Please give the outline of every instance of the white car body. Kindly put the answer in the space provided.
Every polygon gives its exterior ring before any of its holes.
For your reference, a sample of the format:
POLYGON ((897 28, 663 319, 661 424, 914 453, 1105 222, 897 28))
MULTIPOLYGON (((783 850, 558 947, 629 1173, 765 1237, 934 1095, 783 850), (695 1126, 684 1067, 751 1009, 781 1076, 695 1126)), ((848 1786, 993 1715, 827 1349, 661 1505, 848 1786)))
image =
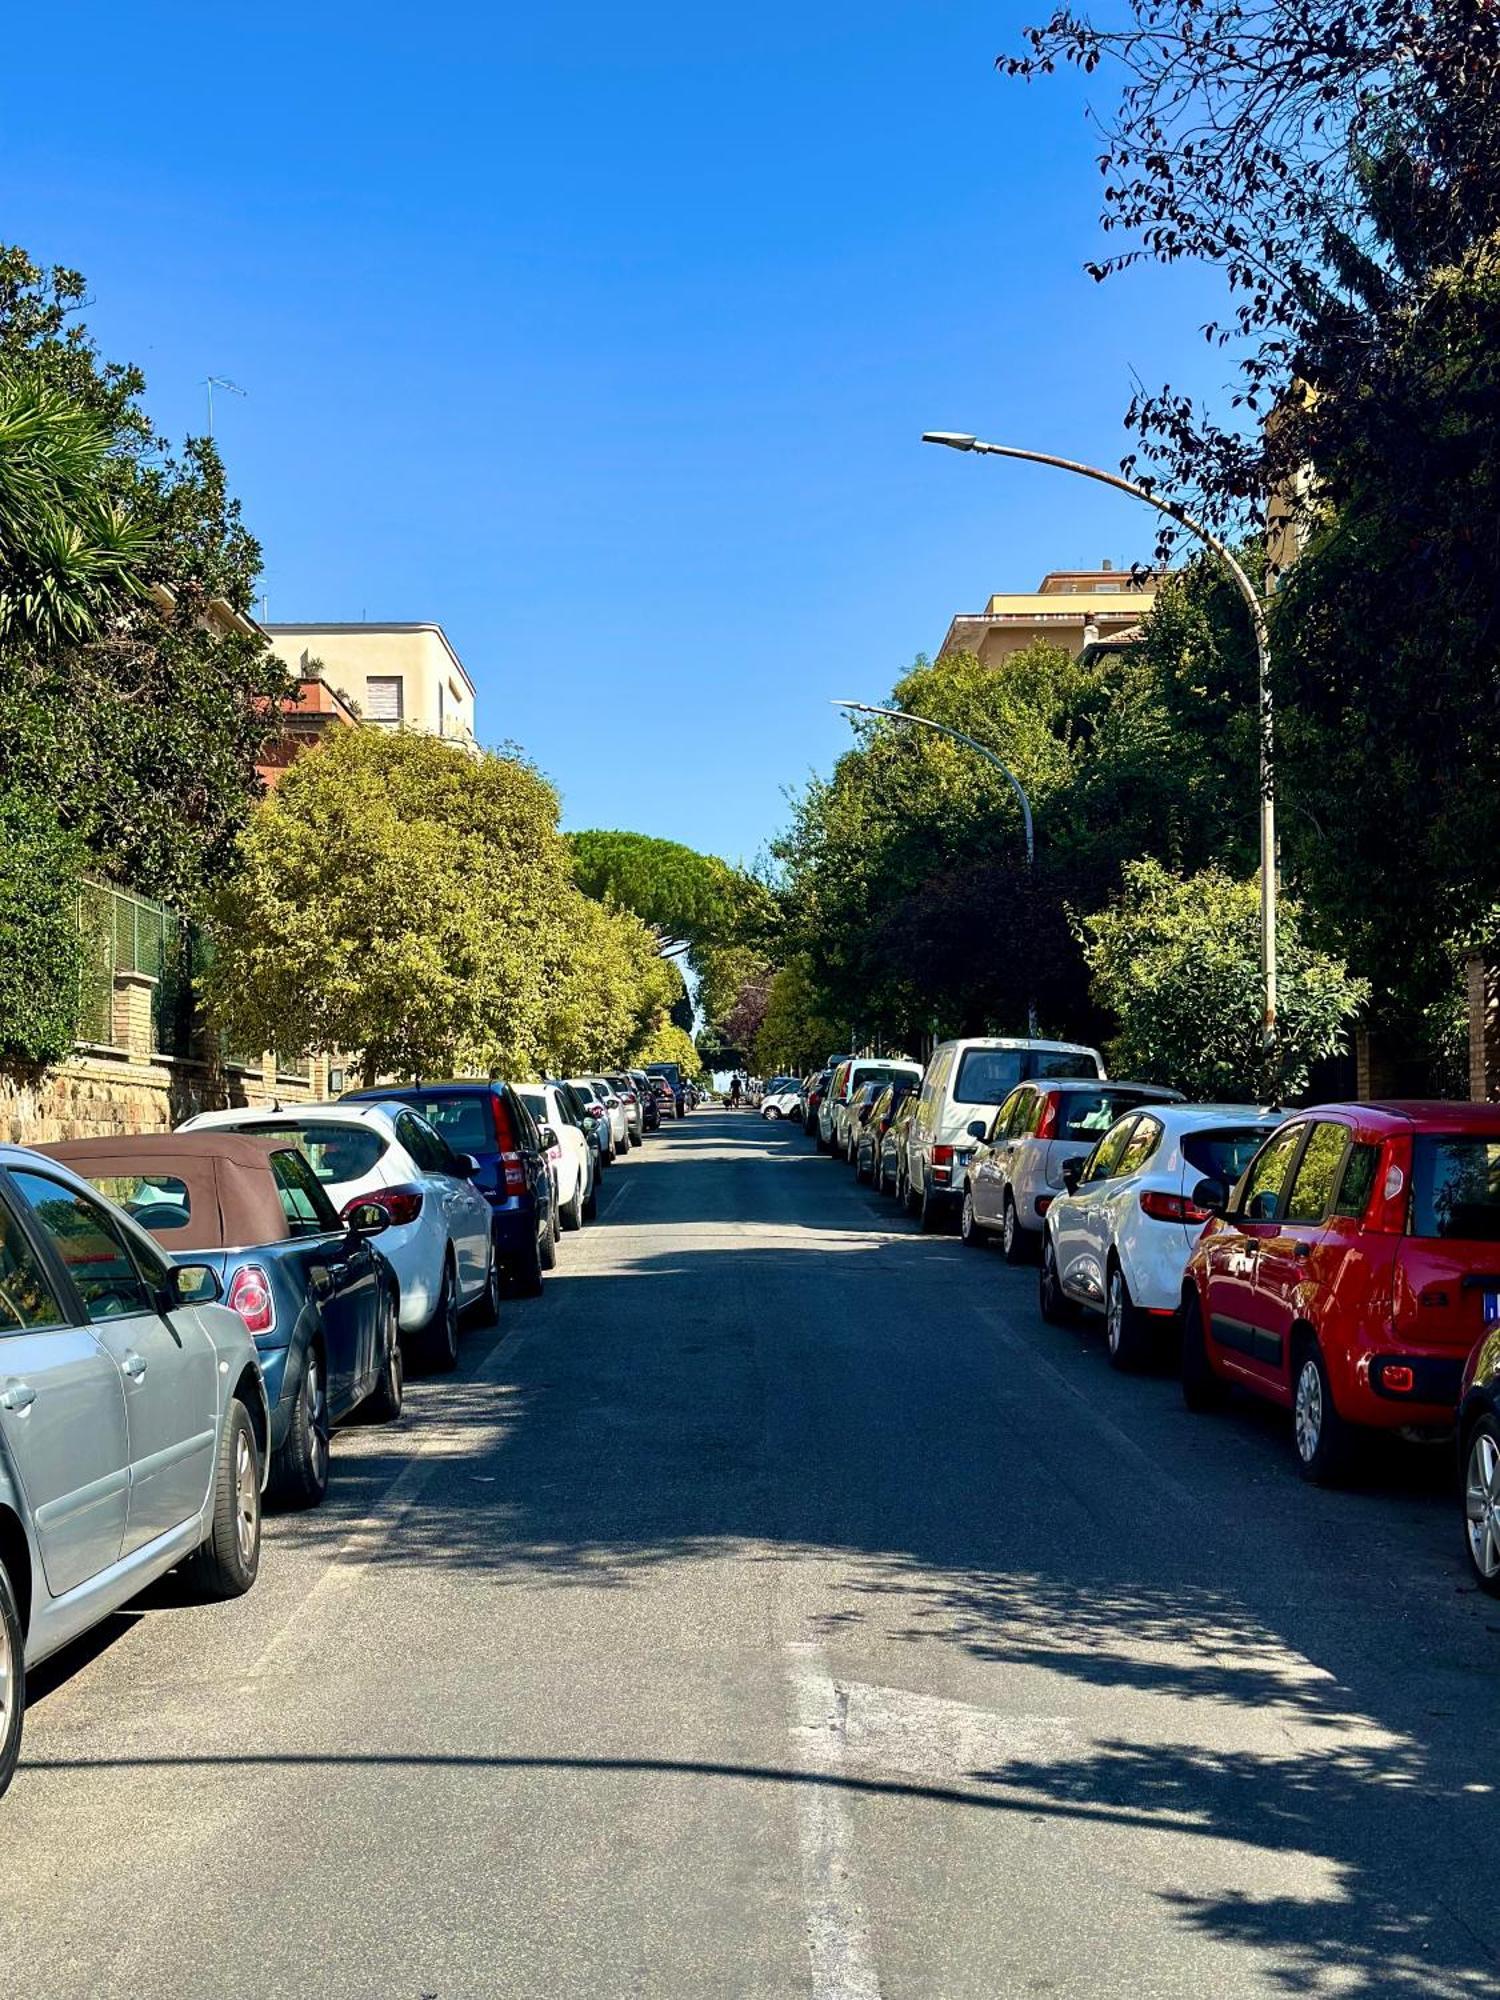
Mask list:
POLYGON ((788 1089, 766 1097, 761 1104, 761 1116, 772 1121, 797 1115, 801 1102, 800 1089, 788 1089))
POLYGON ((1241 1166, 1287 1115, 1255 1106, 1154 1103, 1122 1114, 1089 1154, 1074 1193, 1059 1195, 1047 1208, 1043 1242, 1053 1258, 1063 1294, 1075 1304, 1103 1312, 1112 1264, 1122 1271, 1130 1302, 1140 1311, 1165 1316, 1179 1309, 1185 1265, 1207 1219, 1207 1211, 1195 1211, 1190 1197, 1200 1181, 1215 1174, 1210 1152, 1214 1134, 1243 1134, 1241 1166), (1143 1208, 1142 1197, 1149 1194, 1161 1207, 1178 1209, 1182 1219, 1153 1217, 1143 1208))
POLYGON ((978 1037, 943 1042, 935 1049, 924 1072, 914 1112, 907 1129, 907 1182, 913 1199, 955 1208, 961 1200, 966 1163, 977 1143, 967 1128, 975 1119, 989 1119, 1020 1082, 1051 1077, 1103 1077, 1106 1069, 1098 1051, 1085 1045, 1028 1038, 978 1037))
POLYGON ((198 1114, 182 1123, 181 1131, 213 1129, 271 1133, 308 1126, 348 1128, 380 1142, 380 1154, 362 1171, 345 1176, 330 1171, 325 1148, 303 1142, 303 1148, 335 1206, 342 1212, 351 1201, 398 1189, 421 1193, 421 1208, 413 1221, 393 1224, 379 1235, 379 1249, 395 1270, 400 1286, 399 1324, 404 1333, 426 1326, 437 1307, 446 1259, 452 1254, 461 1310, 485 1296, 494 1249, 489 1201, 462 1176, 419 1165, 412 1147, 432 1160, 450 1152, 440 1135, 411 1107, 391 1102, 310 1104, 277 1111, 249 1106, 198 1114))
POLYGON ((556 1213, 565 1209, 578 1217, 591 1191, 593 1178, 593 1153, 584 1133, 572 1119, 555 1084, 517 1085, 518 1093, 526 1103, 538 1125, 545 1121, 552 1129, 557 1143, 548 1148, 549 1164, 553 1173, 556 1213))
POLYGON ((822 1141, 837 1156, 846 1155, 849 1146, 848 1117, 850 1103, 863 1084, 873 1081, 886 1082, 898 1076, 911 1078, 914 1083, 922 1077, 922 1066, 908 1058, 848 1058, 836 1068, 818 1112, 819 1135, 822 1141))
POLYGON ((630 1123, 627 1105, 607 1078, 597 1076, 589 1080, 594 1094, 605 1106, 608 1113, 614 1149, 619 1154, 624 1154, 630 1150, 630 1123))
POLYGON ((616 1145, 614 1122, 606 1107, 606 1099, 609 1094, 597 1079, 573 1077, 564 1079, 586 1105, 597 1105, 599 1112, 598 1124, 602 1163, 607 1164, 615 1157, 616 1145))

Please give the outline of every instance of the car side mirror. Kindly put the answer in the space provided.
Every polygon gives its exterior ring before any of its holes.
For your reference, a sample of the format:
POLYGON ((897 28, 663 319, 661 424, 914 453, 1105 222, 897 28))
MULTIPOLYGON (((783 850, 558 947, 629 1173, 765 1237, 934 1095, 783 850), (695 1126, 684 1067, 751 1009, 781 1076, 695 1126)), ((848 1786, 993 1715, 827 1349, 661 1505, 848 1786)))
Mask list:
POLYGON ((1243 1210, 1244 1220, 1261 1222, 1273 1220, 1278 1198, 1277 1192, 1269 1190, 1261 1190, 1252 1197, 1243 1210))
POLYGON ((172 1266, 163 1285, 165 1310, 202 1306, 218 1302, 224 1293, 218 1272, 211 1265, 204 1263, 189 1263, 172 1266))
POLYGON ((346 1219, 351 1232, 363 1238, 378 1235, 390 1227, 390 1215, 379 1203, 368 1201, 358 1203, 349 1210, 346 1219))
POLYGON ((1200 1180, 1193 1189, 1191 1200, 1195 1206, 1217 1216, 1222 1216, 1228 1209, 1231 1192, 1226 1182, 1211 1175, 1200 1180))
POLYGON ((479 1162, 473 1155, 465 1152, 456 1152, 454 1156, 453 1170, 460 1178, 471 1179, 479 1173, 479 1162))
POLYGON ((1065 1189, 1070 1196, 1075 1193, 1081 1181, 1083 1169, 1086 1163, 1084 1157, 1075 1157, 1065 1160, 1062 1166, 1062 1177, 1065 1189))
POLYGON ((976 1119, 969 1122, 966 1128, 967 1134, 981 1143, 988 1141, 989 1129, 983 1120, 976 1119))
POLYGON ((539 1138, 543 1149, 550 1149, 560 1144, 558 1134, 550 1123, 543 1122, 539 1128, 539 1138))

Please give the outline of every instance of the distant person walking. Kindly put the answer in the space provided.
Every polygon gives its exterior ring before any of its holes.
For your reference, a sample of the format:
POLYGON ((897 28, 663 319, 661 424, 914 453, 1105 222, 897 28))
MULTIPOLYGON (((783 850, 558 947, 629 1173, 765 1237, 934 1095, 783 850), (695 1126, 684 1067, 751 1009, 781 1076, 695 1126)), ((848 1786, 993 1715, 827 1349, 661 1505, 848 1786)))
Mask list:
POLYGON ((736 1074, 732 1077, 729 1100, 731 1108, 738 1108, 741 1101, 742 1086, 740 1077, 736 1074))

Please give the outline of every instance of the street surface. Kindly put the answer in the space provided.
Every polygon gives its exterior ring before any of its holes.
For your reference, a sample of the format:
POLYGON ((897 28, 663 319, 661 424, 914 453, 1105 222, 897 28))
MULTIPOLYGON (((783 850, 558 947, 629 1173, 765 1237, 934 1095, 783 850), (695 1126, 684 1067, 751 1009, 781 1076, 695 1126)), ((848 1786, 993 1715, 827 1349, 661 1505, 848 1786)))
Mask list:
POLYGON ((202 1609, 166 1586, 39 1675, 20 1774, 0 1816, 4 1989, 10 2000, 220 1995, 376 2000, 494 1996, 805 1996, 807 2000, 995 2000, 995 1996, 1486 1995, 1500 1989, 1500 1607, 1466 1588, 1446 1456, 1387 1452, 1353 1493, 1304 1489, 1275 1414, 1186 1415, 1174 1381, 1113 1375, 1097 1332, 1048 1330, 1036 1317, 1034 1274, 930 1237, 789 1128, 709 1109, 667 1128, 605 1181, 599 1224, 567 1239, 544 1300, 509 1304, 500 1330, 468 1334, 458 1379, 414 1383, 402 1427, 340 1434, 327 1507, 269 1521, 259 1585, 239 1604, 202 1609))

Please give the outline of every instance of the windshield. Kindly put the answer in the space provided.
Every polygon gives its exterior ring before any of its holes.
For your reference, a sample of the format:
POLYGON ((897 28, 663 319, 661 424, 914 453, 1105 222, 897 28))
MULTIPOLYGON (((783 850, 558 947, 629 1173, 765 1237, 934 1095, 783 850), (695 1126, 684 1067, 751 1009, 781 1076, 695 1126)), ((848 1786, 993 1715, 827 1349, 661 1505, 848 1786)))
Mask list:
POLYGON ((1500 1241, 1500 1137, 1418 1135, 1414 1148, 1411 1232, 1416 1237, 1492 1242, 1500 1241))
POLYGON ((254 1136, 280 1138, 295 1137, 320 1181, 328 1185, 367 1177, 387 1150, 387 1141, 383 1135, 367 1126, 312 1120, 305 1122, 284 1119, 273 1122, 239 1125, 232 1129, 254 1136))
POLYGON ((977 1048, 966 1051, 960 1062, 953 1089, 954 1101, 963 1104, 998 1105, 1023 1078, 1024 1052, 1018 1049, 994 1049, 977 1048))
POLYGON ((1102 1089, 1085 1091, 1068 1091, 1059 1094, 1056 1135, 1061 1140, 1094 1142, 1124 1113, 1146 1101, 1139 1091, 1102 1089))
POLYGON ((419 1112, 439 1133, 453 1151, 477 1154, 496 1152, 498 1144, 490 1097, 488 1091, 470 1096, 447 1096, 437 1093, 414 1092, 403 1095, 403 1101, 419 1112))
POLYGON ((1219 1180, 1229 1187, 1235 1186, 1271 1128, 1266 1126, 1248 1126, 1190 1133, 1182 1138, 1183 1158, 1200 1176, 1219 1180))

